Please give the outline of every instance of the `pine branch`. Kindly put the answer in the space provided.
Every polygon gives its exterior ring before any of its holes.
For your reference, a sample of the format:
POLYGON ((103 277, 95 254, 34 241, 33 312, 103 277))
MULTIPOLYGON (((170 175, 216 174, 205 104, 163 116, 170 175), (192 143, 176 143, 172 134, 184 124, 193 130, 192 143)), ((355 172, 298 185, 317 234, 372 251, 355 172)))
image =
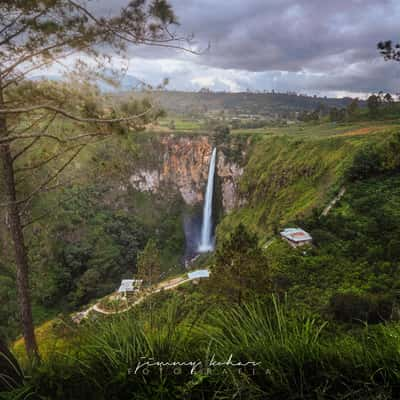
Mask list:
POLYGON ((45 189, 47 185, 57 178, 73 161, 79 154, 86 145, 84 144, 75 152, 61 168, 57 170, 57 172, 50 177, 44 182, 35 190, 29 195, 24 199, 17 202, 17 204, 24 204, 23 208, 20 211, 21 214, 24 213, 28 206, 30 202, 37 194, 41 192, 45 189))
MULTIPOLYGON (((78 149, 58 170, 41 184, 32 192, 28 196, 21 200, 14 202, 16 205, 24 204, 24 207, 20 211, 22 214, 25 210, 27 205, 34 196, 41 192, 46 186, 57 178, 73 161, 79 154, 86 145, 87 144, 82 144, 78 149)), ((0 207, 8 207, 11 203, 4 203, 0 205, 0 207)))
POLYGON ((150 107, 143 112, 129 117, 113 118, 109 119, 97 118, 85 118, 74 115, 60 108, 50 105, 43 104, 40 105, 22 108, 6 109, 0 109, 0 115, 15 114, 21 114, 39 110, 44 110, 53 111, 67 118, 78 122, 91 123, 108 123, 106 124, 130 121, 141 118, 150 113, 154 108, 154 107, 151 103, 150 107))
MULTIPOLYGON (((28 29, 28 25, 26 24, 25 24, 18 30, 10 35, 5 37, 1 42, 0 40, 0 46, 4 45, 8 43, 13 39, 23 33, 28 29)), ((46 13, 46 9, 42 11, 34 17, 32 18, 31 22, 36 23, 37 19, 44 15, 46 13)), ((3 29, 1 33, 2 33, 8 29, 17 22, 18 18, 24 13, 21 13, 11 24, 4 29, 3 29)))
POLYGON ((33 146, 37 143, 36 142, 41 138, 39 137, 35 137, 30 143, 17 153, 13 156, 12 161, 15 162, 15 160, 27 151, 33 146))
POLYGON ((32 224, 41 220, 52 214, 54 210, 58 209, 60 206, 66 202, 68 202, 75 197, 77 196, 74 194, 65 200, 58 202, 56 206, 49 209, 44 213, 22 224, 22 228, 24 229, 32 224))
POLYGON ((17 130, 17 126, 22 124, 17 124, 14 126, 8 129, 7 134, 8 132, 8 135, 17 133, 18 135, 22 135, 26 132, 30 131, 35 127, 47 117, 42 115, 39 118, 33 119, 33 122, 31 124, 19 131, 17 130))
POLYGON ((44 166, 50 162, 58 158, 68 152, 81 146, 82 146, 82 144, 78 144, 78 145, 71 146, 56 153, 44 160, 36 164, 30 166, 18 168, 14 170, 14 173, 18 173, 32 170, 37 169, 44 166))
MULTIPOLYGON (((30 148, 34 145, 35 145, 37 141, 42 137, 38 136, 31 141, 31 143, 26 146, 15 155, 12 158, 12 162, 15 162, 16 159, 26 152, 30 148)), ((46 133, 51 124, 53 123, 56 117, 56 114, 54 114, 52 118, 47 123, 42 131, 43 134, 46 133)), ((36 123, 37 123, 43 120, 40 117, 36 123)), ((24 132, 31 129, 31 127, 28 127, 26 131, 25 129, 24 132)))
POLYGON ((7 136, 5 137, 0 139, 0 145, 13 142, 17 140, 21 140, 39 138, 47 138, 52 139, 60 143, 64 143, 65 141, 54 135, 42 133, 39 133, 35 134, 24 135, 12 136, 7 136))
MULTIPOLYGON (((67 199, 59 202, 57 206, 47 211, 43 214, 31 220, 24 224, 23 223, 23 228, 27 227, 33 223, 38 221, 50 215, 54 209, 58 208, 63 203, 67 202, 76 196, 75 194, 74 194, 67 199)), ((76 176, 71 176, 66 180, 50 187, 46 187, 46 188, 42 190, 48 192, 58 188, 70 184, 76 179, 76 176)), ((101 139, 96 141, 90 144, 95 144, 107 139, 109 138, 103 138, 101 139)), ((93 172, 97 171, 97 166, 96 168, 92 168, 88 173, 88 174, 92 174, 93 172)), ((24 207, 24 213, 28 207, 24 207)))
POLYGON ((60 60, 65 59, 88 48, 88 45, 78 50, 76 49, 72 50, 69 52, 64 52, 58 56, 52 54, 48 56, 50 58, 40 63, 36 63, 31 67, 23 71, 19 71, 17 75, 13 77, 8 77, 6 81, 2 87, 3 90, 7 88, 12 85, 16 85, 20 82, 27 78, 27 76, 33 72, 41 69, 54 63, 59 63, 60 60))
MULTIPOLYGON (((106 21, 100 21, 97 17, 84 7, 72 0, 69 0, 69 3, 79 10, 91 20, 99 26, 106 27, 108 31, 118 38, 124 42, 132 43, 136 45, 143 44, 141 45, 164 47, 182 50, 189 53, 197 55, 202 53, 193 50, 186 47, 175 45, 165 44, 168 42, 182 42, 184 41, 189 42, 190 38, 171 37, 167 39, 159 39, 148 37, 143 37, 141 38, 136 36, 129 31, 125 30, 120 30, 124 33, 131 36, 130 39, 122 34, 109 23, 106 21)), ((166 31, 170 36, 171 34, 167 29, 166 31)))

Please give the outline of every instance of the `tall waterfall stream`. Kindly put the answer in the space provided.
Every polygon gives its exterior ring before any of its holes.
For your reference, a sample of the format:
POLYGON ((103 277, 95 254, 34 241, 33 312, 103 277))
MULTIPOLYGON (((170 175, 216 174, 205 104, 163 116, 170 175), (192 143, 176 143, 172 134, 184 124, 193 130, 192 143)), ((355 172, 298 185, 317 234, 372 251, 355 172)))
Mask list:
POLYGON ((203 211, 203 218, 202 223, 201 236, 198 251, 202 253, 212 251, 214 248, 212 233, 212 214, 213 202, 214 184, 214 180, 216 160, 216 148, 214 148, 212 152, 209 169, 207 185, 206 189, 204 206, 203 211))

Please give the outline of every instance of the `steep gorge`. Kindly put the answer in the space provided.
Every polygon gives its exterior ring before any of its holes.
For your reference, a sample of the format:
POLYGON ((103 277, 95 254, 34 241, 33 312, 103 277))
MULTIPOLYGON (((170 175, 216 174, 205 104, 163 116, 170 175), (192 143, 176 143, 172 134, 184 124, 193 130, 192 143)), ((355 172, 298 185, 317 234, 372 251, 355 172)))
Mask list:
MULTIPOLYGON (((156 139, 141 141, 141 156, 137 161, 137 165, 130 176, 129 181, 133 189, 143 192, 161 193, 165 190, 178 192, 186 205, 195 206, 202 204, 204 197, 204 188, 207 180, 208 168, 215 139, 211 136, 200 135, 196 136, 166 135, 156 139)), ((221 205, 224 212, 231 212, 240 202, 238 188, 239 180, 243 173, 243 167, 246 154, 246 143, 240 140, 232 140, 218 146, 216 174, 221 193, 221 205)))

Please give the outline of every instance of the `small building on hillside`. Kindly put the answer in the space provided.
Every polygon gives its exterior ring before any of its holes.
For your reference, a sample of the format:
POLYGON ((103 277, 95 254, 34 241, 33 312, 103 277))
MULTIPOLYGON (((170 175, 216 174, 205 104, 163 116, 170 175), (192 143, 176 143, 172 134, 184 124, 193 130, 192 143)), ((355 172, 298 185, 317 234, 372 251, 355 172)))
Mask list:
POLYGON ((140 290, 140 288, 143 282, 142 280, 129 279, 125 279, 121 281, 121 284, 118 290, 118 293, 124 297, 131 295, 140 290))
POLYGON ((312 243, 312 239, 311 235, 302 229, 298 228, 287 228, 280 232, 281 237, 286 241, 293 247, 298 247, 312 243))
POLYGON ((188 272, 188 279, 192 281, 195 284, 199 283, 199 280, 205 278, 209 278, 210 274, 209 270, 205 269, 201 269, 203 270, 199 270, 188 272))

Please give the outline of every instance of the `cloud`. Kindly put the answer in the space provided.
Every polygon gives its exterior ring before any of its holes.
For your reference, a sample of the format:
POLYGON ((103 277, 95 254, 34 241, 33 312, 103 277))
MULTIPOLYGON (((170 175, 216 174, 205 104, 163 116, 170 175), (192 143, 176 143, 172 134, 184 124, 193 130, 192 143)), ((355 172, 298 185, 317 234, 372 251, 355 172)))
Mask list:
MULTIPOLYGON (((216 90, 240 91, 245 89, 260 90, 298 91, 308 93, 369 93, 381 90, 395 92, 400 91, 400 63, 386 62, 379 56, 375 46, 378 41, 399 38, 400 1, 394 0, 336 0, 331 2, 316 0, 170 0, 180 21, 179 32, 194 33, 198 48, 205 48, 211 42, 211 50, 198 55, 192 55, 182 51, 150 47, 130 47, 129 52, 129 72, 150 83, 157 84, 165 77, 171 78, 171 88, 185 90, 196 90, 203 86, 216 90)), ((129 0, 97 0, 91 7, 97 7, 96 12, 102 14, 112 14, 129 0)))

